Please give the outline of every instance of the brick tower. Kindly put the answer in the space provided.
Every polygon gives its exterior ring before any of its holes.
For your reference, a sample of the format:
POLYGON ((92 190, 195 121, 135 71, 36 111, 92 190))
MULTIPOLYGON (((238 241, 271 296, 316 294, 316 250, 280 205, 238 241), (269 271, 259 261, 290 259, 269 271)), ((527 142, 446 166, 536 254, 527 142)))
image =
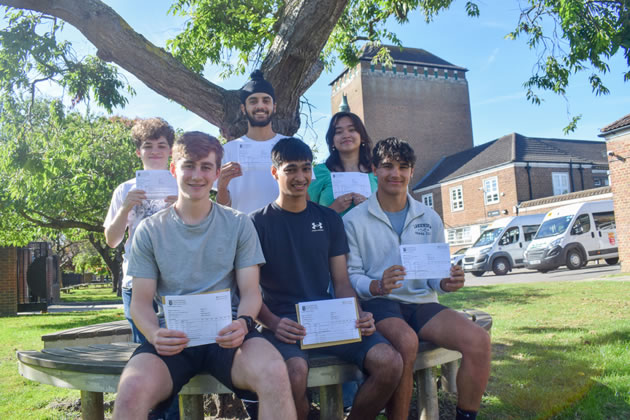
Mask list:
POLYGON ((414 185, 443 157, 473 147, 472 127, 468 86, 465 76, 467 69, 456 66, 422 49, 387 46, 394 61, 392 68, 370 63, 379 48, 365 47, 360 57, 360 62, 354 68, 346 69, 332 82, 331 108, 334 114, 338 110, 344 94, 352 112, 360 116, 374 142, 387 137, 396 136, 411 142, 418 158, 410 186, 414 185))

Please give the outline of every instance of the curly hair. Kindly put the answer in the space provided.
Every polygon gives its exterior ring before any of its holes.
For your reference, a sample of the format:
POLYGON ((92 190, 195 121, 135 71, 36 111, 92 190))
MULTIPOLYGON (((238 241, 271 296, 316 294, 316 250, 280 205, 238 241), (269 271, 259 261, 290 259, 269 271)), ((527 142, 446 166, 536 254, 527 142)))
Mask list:
POLYGON ((336 125, 340 119, 346 117, 350 118, 354 127, 360 135, 361 141, 361 145, 359 151, 359 166, 370 172, 372 155, 371 148, 371 140, 364 125, 359 116, 350 112, 337 112, 331 119, 328 130, 326 134, 326 141, 329 152, 329 156, 325 163, 328 168, 331 172, 344 172, 345 170, 341 161, 338 150, 334 146, 334 138, 336 129, 336 125))
POLYGON ((134 124, 131 131, 131 134, 137 149, 141 147, 143 142, 147 140, 155 140, 164 137, 168 143, 169 147, 173 147, 175 134, 173 128, 162 118, 157 117, 155 118, 141 119, 134 124))
POLYGON ((385 139, 378 141, 373 150, 372 155, 372 162, 375 168, 379 166, 381 162, 387 158, 400 162, 408 163, 412 167, 414 167, 416 160, 416 156, 414 150, 407 142, 396 137, 390 137, 385 139))

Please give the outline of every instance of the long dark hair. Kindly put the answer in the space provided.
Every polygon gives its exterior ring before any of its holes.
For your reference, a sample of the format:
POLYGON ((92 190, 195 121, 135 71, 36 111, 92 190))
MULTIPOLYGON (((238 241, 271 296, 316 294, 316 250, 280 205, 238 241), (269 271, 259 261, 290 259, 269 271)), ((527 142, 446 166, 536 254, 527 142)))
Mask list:
POLYGON ((361 145, 359 149, 359 168, 371 172, 372 149, 371 140, 363 123, 359 117, 355 114, 350 112, 337 112, 331 119, 328 130, 326 134, 326 141, 329 151, 329 156, 325 163, 328 168, 331 172, 344 172, 345 170, 341 161, 338 150, 334 146, 334 139, 337 121, 344 117, 350 118, 354 127, 360 135, 361 141, 361 145))

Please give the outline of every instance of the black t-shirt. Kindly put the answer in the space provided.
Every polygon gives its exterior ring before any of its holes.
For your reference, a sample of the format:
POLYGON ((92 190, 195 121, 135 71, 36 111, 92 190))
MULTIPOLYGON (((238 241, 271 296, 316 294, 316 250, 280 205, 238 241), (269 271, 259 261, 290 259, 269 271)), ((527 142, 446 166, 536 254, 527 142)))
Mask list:
POLYGON ((295 304, 300 302, 331 299, 328 289, 330 281, 329 258, 349 253, 349 249, 341 217, 333 210, 308 201, 306 209, 298 214, 284 210, 274 202, 250 214, 258 233, 266 262, 261 268, 260 282, 263 293, 263 299, 268 308, 278 316, 295 315, 295 304))

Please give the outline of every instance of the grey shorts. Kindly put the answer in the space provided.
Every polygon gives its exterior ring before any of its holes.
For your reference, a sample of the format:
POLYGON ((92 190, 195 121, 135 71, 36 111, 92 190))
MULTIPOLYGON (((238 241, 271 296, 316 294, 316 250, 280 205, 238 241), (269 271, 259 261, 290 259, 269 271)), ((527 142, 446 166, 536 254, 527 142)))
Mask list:
POLYGON ((369 336, 362 336, 362 340, 358 342, 306 350, 301 349, 299 343, 291 344, 285 343, 277 339, 272 331, 268 329, 263 329, 263 337, 273 344, 283 357, 285 361, 294 357, 298 357, 304 359, 308 364, 309 360, 309 356, 319 354, 335 356, 341 359, 356 364, 365 374, 364 364, 365 358, 369 350, 376 345, 382 343, 391 345, 389 341, 379 333, 375 332, 369 336))
POLYGON ((410 325, 412 329, 418 333, 432 318, 447 307, 438 303, 409 304, 385 298, 375 298, 368 300, 362 301, 361 306, 363 310, 372 313, 376 323, 385 319, 393 317, 404 320, 410 325))

